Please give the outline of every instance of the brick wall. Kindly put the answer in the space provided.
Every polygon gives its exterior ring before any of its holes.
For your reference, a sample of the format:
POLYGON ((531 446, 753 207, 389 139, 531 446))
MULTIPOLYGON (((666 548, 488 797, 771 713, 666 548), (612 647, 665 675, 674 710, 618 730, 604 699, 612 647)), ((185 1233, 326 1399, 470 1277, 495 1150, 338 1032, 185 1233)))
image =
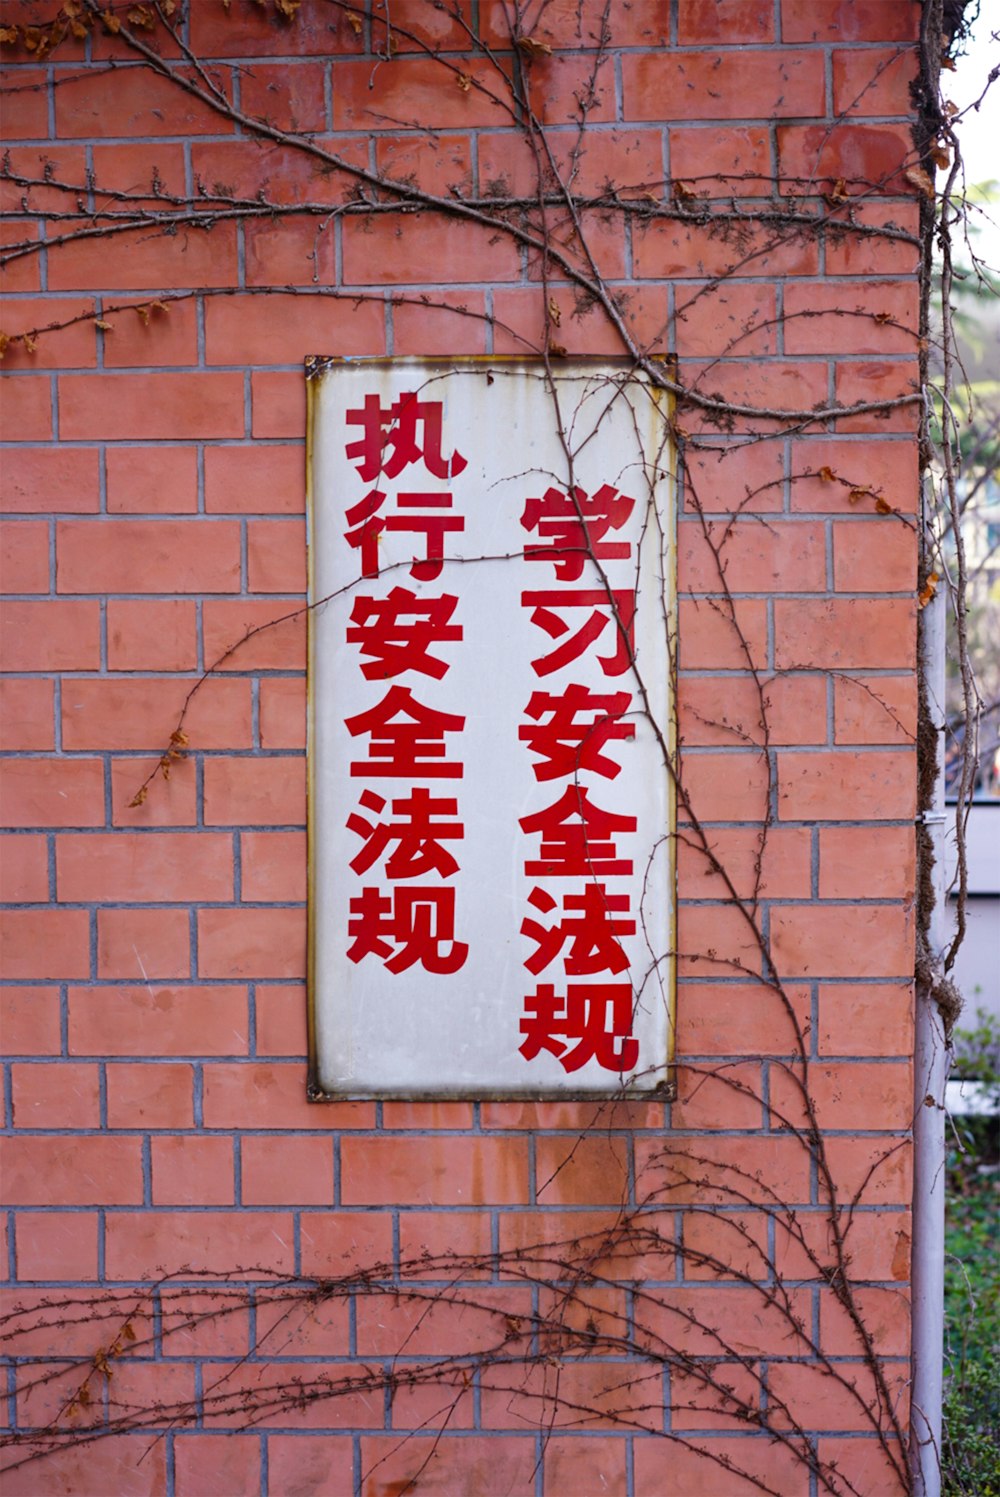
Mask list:
MULTIPOLYGON (((87 1425, 91 1411, 65 1408, 96 1350, 114 1345, 114 1377, 94 1395, 142 1407, 290 1379, 445 1356, 471 1359, 456 1406, 454 1386, 363 1392, 248 1419, 239 1410, 63 1450, 8 1477, 6 1491, 138 1494, 496 1493, 638 1497, 776 1490, 786 1497, 897 1490, 872 1424, 828 1369, 870 1385, 861 1342, 807 1247, 827 1263, 828 1190, 803 1138, 794 1027, 770 989, 725 963, 761 964, 731 899, 698 847, 679 845, 678 1103, 577 1104, 305 1102, 304 621, 259 633, 199 690, 186 725, 191 750, 132 807, 198 675, 250 627, 290 613, 304 598, 304 354, 504 354, 539 344, 546 299, 561 308, 558 341, 573 354, 623 351, 610 322, 512 238, 442 215, 254 218, 57 242, 89 171, 101 194, 212 191, 339 204, 353 185, 293 147, 264 142, 141 65, 126 42, 99 27, 42 58, 16 43, 5 81, 7 244, 41 235, 51 246, 5 266, 7 336, 86 316, 5 351, 3 400, 4 630, 2 809, 5 1304, 44 1308, 15 1319, 8 1411, 20 1430, 87 1425), (677 1358, 568 1352, 558 1374, 534 1361, 505 1383, 473 1363, 501 1320, 544 1310, 545 1289, 489 1255, 602 1230, 645 1203, 661 1249, 602 1259, 588 1314, 651 1326, 683 1357, 719 1354, 689 1317, 723 1326, 750 1405, 785 1399, 829 1475, 686 1382, 677 1358), (412 1260, 448 1252, 481 1256, 468 1308, 372 1293, 370 1284, 314 1305, 251 1353, 272 1315, 265 1275, 334 1277, 376 1263, 427 1293, 451 1277, 438 1259, 425 1284, 412 1260), (192 1278, 256 1270, 236 1313, 183 1329, 192 1278), (774 1274, 784 1280, 808 1347, 773 1312, 774 1274), (778 1202, 794 1205, 805 1243, 794 1243, 778 1202), (44 1304, 91 1296, 84 1319, 44 1304), (115 1339, 125 1321, 140 1329, 136 1350, 115 1339)), ((760 924, 806 1036, 812 1095, 841 1204, 859 1194, 848 1249, 858 1299, 893 1388, 906 1377, 914 866, 917 406, 806 423, 680 407, 689 474, 678 538, 679 717, 684 783, 741 897, 751 893, 761 820, 769 814, 760 924), (763 734, 751 660, 767 684, 763 734)), ((588 240, 638 342, 678 353, 681 380, 744 406, 808 408, 905 397, 918 381, 918 183, 908 180, 919 5, 906 0, 636 0, 613 6, 576 191, 599 194, 609 178, 637 184, 632 200, 703 204, 688 220, 588 209, 588 240), (736 195, 749 220, 737 229, 705 221, 736 195), (786 208, 816 215, 814 229, 781 219, 786 208)), ((444 8, 397 3, 393 18, 442 51, 449 71, 401 34, 393 61, 378 61, 379 24, 312 0, 285 26, 269 7, 195 0, 186 36, 242 109, 430 192, 534 192, 536 169, 491 65, 444 8)), ((553 49, 527 64, 557 161, 568 160, 602 6, 559 1, 531 35, 553 49)), ((460 7, 511 68, 501 5, 460 7)), ((55 6, 6 3, 6 25, 46 18, 55 6)))

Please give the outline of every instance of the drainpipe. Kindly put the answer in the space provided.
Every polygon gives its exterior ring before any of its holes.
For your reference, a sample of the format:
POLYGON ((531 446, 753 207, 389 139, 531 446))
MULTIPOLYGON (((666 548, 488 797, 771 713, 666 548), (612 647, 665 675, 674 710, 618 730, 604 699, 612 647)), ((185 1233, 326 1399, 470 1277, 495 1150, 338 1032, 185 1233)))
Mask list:
MULTIPOLYGON (((943 1023, 931 986, 924 976, 916 988, 912 1305, 912 1371, 909 1458, 914 1497, 940 1497, 941 1486, 944 1329, 945 1131, 944 1098, 950 1058, 943 1023)), ((935 901, 926 933, 931 972, 938 972, 949 937, 945 848, 947 815, 944 800, 946 590, 942 586, 921 614, 922 662, 926 706, 938 741, 938 772, 932 805, 924 809, 921 818, 933 845, 935 901)))

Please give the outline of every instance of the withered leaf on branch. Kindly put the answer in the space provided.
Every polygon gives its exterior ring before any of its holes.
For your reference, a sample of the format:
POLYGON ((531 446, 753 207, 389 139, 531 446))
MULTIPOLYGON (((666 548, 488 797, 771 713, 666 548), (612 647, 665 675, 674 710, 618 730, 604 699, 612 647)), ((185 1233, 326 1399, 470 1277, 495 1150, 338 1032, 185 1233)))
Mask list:
POLYGON ((822 480, 826 482, 834 481, 835 477, 833 469, 828 465, 824 465, 817 471, 817 476, 822 480))
POLYGON ((930 176, 923 167, 912 167, 903 174, 906 181, 926 196, 933 198, 935 194, 934 184, 930 176))
POLYGON ((357 36, 363 31, 363 19, 357 12, 350 10, 345 13, 345 19, 348 25, 357 36))
POLYGON ((102 23, 107 31, 112 34, 116 34, 120 32, 121 28, 121 20, 110 11, 107 10, 101 13, 101 17, 102 23))
POLYGON ((940 579, 939 575, 933 571, 928 574, 925 584, 918 593, 918 605, 921 610, 928 605, 936 595, 940 579))
POLYGON ((458 73, 456 76, 456 81, 459 88, 464 92, 468 92, 471 88, 472 80, 471 76, 464 73, 458 73))
POLYGON ((529 58, 542 55, 551 55, 552 51, 551 45, 537 40, 530 36, 522 36, 517 39, 517 47, 529 58))
POLYGON ((895 513, 892 507, 882 496, 877 496, 875 500, 875 508, 878 513, 883 514, 895 513))

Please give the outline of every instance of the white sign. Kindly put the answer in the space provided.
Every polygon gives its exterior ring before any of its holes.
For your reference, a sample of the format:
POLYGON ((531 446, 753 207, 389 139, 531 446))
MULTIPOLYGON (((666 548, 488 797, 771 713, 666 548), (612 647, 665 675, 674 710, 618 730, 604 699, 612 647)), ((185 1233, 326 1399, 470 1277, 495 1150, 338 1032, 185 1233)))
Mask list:
POLYGON ((310 397, 310 923, 311 1093, 318 1097, 535 1097, 666 1091, 672 1046, 673 880, 670 659, 674 517, 662 396, 614 363, 562 363, 554 381, 534 361, 309 360, 310 397))

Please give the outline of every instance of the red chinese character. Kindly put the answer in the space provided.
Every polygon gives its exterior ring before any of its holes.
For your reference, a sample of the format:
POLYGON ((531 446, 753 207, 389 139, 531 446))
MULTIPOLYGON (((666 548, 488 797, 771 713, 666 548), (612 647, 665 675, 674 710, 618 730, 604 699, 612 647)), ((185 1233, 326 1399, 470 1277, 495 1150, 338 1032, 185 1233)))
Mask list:
POLYGON ((382 473, 393 479, 407 466, 422 460, 428 471, 441 480, 460 474, 468 463, 457 451, 448 461, 441 456, 443 401, 420 401, 414 392, 404 392, 386 412, 377 394, 366 395, 363 407, 346 410, 346 423, 363 426, 363 436, 346 446, 346 454, 356 465, 361 478, 367 483, 382 473))
MULTIPOLYGON (((549 929, 530 917, 522 922, 521 933, 536 942, 536 950, 523 964, 536 976, 557 957, 566 943, 571 943, 563 965, 568 976, 592 975, 604 971, 618 973, 627 970, 629 963, 617 937, 636 933, 635 920, 613 918, 617 912, 628 914, 630 903, 628 894, 609 894, 603 884, 587 883, 582 893, 565 895, 562 902, 565 915, 549 929)), ((542 913, 550 914, 558 903, 546 890, 535 887, 529 896, 529 902, 542 913)))
POLYGON ((374 490, 345 512, 345 517, 349 526, 356 527, 345 532, 345 538, 352 547, 361 551, 361 561, 362 575, 366 577, 378 577, 379 570, 378 541, 386 526, 386 518, 377 514, 387 495, 380 490, 374 490))
POLYGON ((556 1057, 566 1072, 576 1071, 593 1058, 602 1069, 617 1072, 632 1071, 638 1062, 639 1043, 632 1035, 632 988, 627 984, 569 984, 565 998, 556 994, 552 984, 539 984, 536 993, 525 996, 525 1016, 518 1027, 525 1038, 519 1050, 526 1060, 532 1060, 544 1049, 556 1057))
POLYGON ((629 542, 607 542, 602 539, 610 529, 618 530, 626 523, 634 507, 634 500, 620 494, 612 486, 605 484, 590 497, 577 486, 568 494, 550 487, 542 497, 528 499, 521 519, 523 529, 534 530, 548 541, 548 545, 534 545, 524 548, 526 561, 553 561, 556 579, 563 582, 581 578, 587 554, 602 560, 626 559, 630 551, 629 542))
MULTIPOLYGON (((458 807, 457 800, 450 798, 432 798, 428 788, 417 786, 409 796, 391 800, 392 814, 402 819, 373 825, 356 812, 347 820, 347 828, 364 838, 364 845, 349 865, 358 875, 366 872, 394 841, 398 844, 385 862, 385 875, 390 879, 409 879, 437 872, 445 879, 456 871, 459 865, 451 853, 441 846, 442 840, 461 840, 464 836, 464 823, 435 820, 435 816, 456 816, 458 807)), ((367 789, 359 799, 363 809, 379 814, 385 807, 386 799, 367 789)))
POLYGON ((531 751, 543 756, 543 761, 534 766, 534 773, 539 782, 588 770, 613 780, 621 772, 621 766, 600 751, 610 739, 632 739, 635 735, 635 723, 620 720, 631 704, 631 694, 624 692, 603 695, 590 692, 585 686, 572 683, 558 696, 543 692, 533 692, 526 709, 526 714, 537 722, 547 714, 550 720, 537 726, 524 725, 519 728, 519 738, 528 744, 531 751), (578 723, 577 717, 585 713, 591 720, 578 723))
POLYGON ((351 776, 462 777, 462 764, 443 762, 446 750, 444 733, 462 731, 466 717, 447 713, 421 704, 413 697, 409 688, 393 684, 379 704, 344 721, 351 736, 371 734, 368 760, 351 762, 351 776), (400 716, 411 721, 395 721, 400 716))
POLYGON ((388 896, 375 887, 365 887, 359 896, 351 899, 348 935, 353 939, 346 956, 356 964, 369 954, 380 956, 389 972, 401 973, 419 962, 428 973, 451 974, 463 966, 468 954, 468 944, 454 939, 454 915, 455 891, 453 887, 420 888, 396 886, 388 896))
POLYGON ((569 785, 555 804, 520 819, 520 825, 527 834, 541 833, 540 860, 524 862, 525 873, 531 876, 583 876, 596 877, 632 874, 633 860, 619 858, 612 834, 636 831, 637 817, 602 810, 590 803, 587 789, 569 785))
POLYGON ((394 587, 385 598, 359 596, 355 601, 346 635, 347 642, 360 645, 360 653, 374 658, 361 664, 362 674, 368 679, 388 679, 410 669, 440 680, 446 673, 450 665, 427 652, 431 643, 459 641, 463 638, 463 626, 449 623, 458 602, 457 596, 449 595, 424 599, 401 587, 394 587))
MULTIPOLYGON (((465 522, 462 516, 436 513, 427 515, 390 515, 386 522, 386 531, 420 534, 424 536, 426 560, 420 561, 415 559, 410 569, 411 575, 421 580, 432 580, 441 574, 444 551, 444 535, 464 531, 465 522)), ((401 492, 396 496, 399 509, 451 509, 453 496, 449 493, 416 492, 401 492)))
POLYGON ((630 666, 634 653, 635 590, 612 590, 610 596, 604 589, 584 590, 554 590, 524 591, 521 596, 522 606, 532 608, 531 622, 555 639, 567 634, 570 627, 553 609, 590 607, 593 611, 582 626, 552 652, 532 661, 533 670, 540 676, 552 673, 580 657, 590 644, 596 640, 610 623, 614 632, 616 646, 613 655, 597 657, 604 673, 610 676, 623 674, 630 666))

